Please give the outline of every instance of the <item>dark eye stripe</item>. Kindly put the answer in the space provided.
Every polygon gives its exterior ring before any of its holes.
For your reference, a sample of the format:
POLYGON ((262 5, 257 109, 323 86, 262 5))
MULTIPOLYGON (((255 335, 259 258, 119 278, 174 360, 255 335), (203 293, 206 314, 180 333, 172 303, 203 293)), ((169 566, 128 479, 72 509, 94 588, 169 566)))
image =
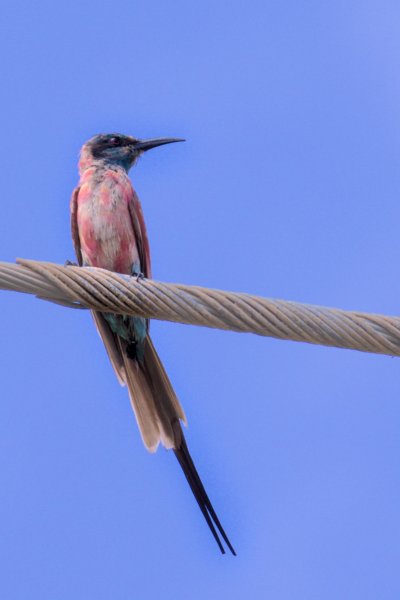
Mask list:
POLYGON ((101 157, 103 152, 104 151, 109 148, 121 148, 129 145, 131 141, 129 138, 118 136, 116 136, 100 138, 97 142, 92 148, 92 152, 94 157, 101 157))

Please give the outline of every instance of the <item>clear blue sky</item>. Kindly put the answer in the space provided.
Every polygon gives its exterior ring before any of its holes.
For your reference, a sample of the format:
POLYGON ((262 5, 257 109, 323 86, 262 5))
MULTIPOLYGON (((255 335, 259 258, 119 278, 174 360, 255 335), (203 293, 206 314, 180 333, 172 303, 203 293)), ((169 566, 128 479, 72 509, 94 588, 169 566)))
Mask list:
MULTIPOLYGON (((116 131, 140 136, 182 136, 187 143, 154 150, 143 158, 131 175, 144 207, 150 237, 155 277, 350 309, 399 315, 400 211, 400 3, 382 0, 320 2, 132 0, 62 2, 13 0, 0 6, 2 218, 0 259, 12 261, 18 256, 61 262, 74 258, 69 229, 69 196, 77 180, 76 164, 80 145, 94 133, 116 131)), ((220 556, 173 456, 162 449, 153 457, 143 449, 125 390, 118 385, 88 313, 70 310, 4 291, 1 295, 0 510, 0 597, 9 600, 77 600, 269 598, 276 600, 398 599, 400 595, 400 363, 397 359, 165 323, 152 323, 153 337, 188 416, 187 440, 206 486, 239 557, 220 556)))

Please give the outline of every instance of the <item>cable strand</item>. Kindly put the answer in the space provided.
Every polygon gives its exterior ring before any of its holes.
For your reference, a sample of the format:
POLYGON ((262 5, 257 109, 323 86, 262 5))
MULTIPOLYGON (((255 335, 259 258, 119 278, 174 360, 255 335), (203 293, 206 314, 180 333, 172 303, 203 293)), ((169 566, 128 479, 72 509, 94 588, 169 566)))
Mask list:
POLYGON ((17 264, 0 262, 0 289, 32 294, 42 299, 73 308, 88 308, 105 312, 110 312, 242 332, 250 332, 260 335, 287 340, 291 340, 394 356, 400 356, 400 318, 310 305, 194 286, 167 283, 131 277, 92 267, 63 266, 52 263, 18 259, 17 264))

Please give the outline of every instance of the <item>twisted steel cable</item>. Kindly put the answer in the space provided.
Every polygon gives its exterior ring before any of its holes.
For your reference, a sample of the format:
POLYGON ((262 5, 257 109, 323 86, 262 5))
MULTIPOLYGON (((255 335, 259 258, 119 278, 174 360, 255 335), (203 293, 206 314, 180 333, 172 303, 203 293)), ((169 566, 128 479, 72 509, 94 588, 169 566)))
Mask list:
POLYGON ((52 263, 18 259, 17 264, 0 262, 0 289, 33 294, 40 298, 70 307, 112 312, 241 332, 249 332, 264 336, 395 356, 400 356, 400 318, 310 305, 287 301, 270 299, 243 293, 235 293, 195 286, 165 283, 117 274, 103 269, 89 267, 63 266, 52 263))

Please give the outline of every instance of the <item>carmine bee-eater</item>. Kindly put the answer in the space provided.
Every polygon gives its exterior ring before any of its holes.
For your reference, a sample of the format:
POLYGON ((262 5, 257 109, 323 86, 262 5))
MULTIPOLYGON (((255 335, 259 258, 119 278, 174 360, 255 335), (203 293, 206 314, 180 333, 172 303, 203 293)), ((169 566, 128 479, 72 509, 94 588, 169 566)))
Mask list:
MULTIPOLYGON (((127 173, 142 153, 155 147, 184 140, 173 138, 163 138, 143 140, 115 133, 95 135, 82 147, 79 164, 80 180, 72 195, 71 202, 71 218, 72 236, 79 265, 99 267, 123 274, 151 277, 149 245, 141 206, 127 173)), ((131 403, 144 444, 150 452, 154 452, 160 443, 174 452, 207 523, 222 553, 226 552, 218 535, 223 538, 231 552, 235 552, 220 523, 206 492, 189 453, 180 422, 186 422, 185 415, 151 340, 149 333, 149 321, 144 318, 92 311, 94 320, 120 384, 127 386, 131 403)))

